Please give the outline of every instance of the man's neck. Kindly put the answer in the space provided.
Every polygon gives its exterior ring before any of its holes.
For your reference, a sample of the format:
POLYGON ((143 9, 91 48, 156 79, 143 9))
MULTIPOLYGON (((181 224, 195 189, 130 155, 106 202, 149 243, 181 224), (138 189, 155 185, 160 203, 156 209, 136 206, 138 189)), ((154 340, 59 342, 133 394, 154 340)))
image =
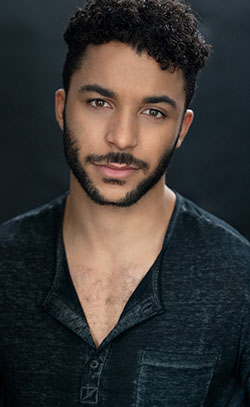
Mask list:
POLYGON ((153 243, 156 247, 155 251, 160 251, 163 241, 175 204, 175 194, 167 187, 163 183, 158 183, 156 187, 151 190, 137 203, 127 208, 116 207, 109 205, 99 205, 90 200, 75 179, 71 179, 71 184, 70 193, 67 200, 65 210, 63 230, 64 240, 67 250, 76 253, 82 253, 84 247, 84 253, 89 253, 93 256, 101 255, 103 259, 107 258, 117 258, 118 254, 121 258, 129 253, 132 257, 139 251, 142 253, 147 251, 147 246, 153 243))

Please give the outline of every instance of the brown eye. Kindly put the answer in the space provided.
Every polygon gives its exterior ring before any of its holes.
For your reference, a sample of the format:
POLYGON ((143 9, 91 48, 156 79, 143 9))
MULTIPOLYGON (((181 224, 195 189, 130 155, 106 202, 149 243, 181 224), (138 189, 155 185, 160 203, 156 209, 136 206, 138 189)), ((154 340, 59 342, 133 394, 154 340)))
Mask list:
POLYGON ((156 110, 150 110, 150 115, 154 117, 158 117, 159 112, 156 110))
POLYGON ((147 109, 144 111, 144 115, 145 114, 157 119, 164 118, 166 117, 166 115, 160 111, 156 109, 147 109))
POLYGON ((95 106, 98 107, 103 107, 104 105, 104 101, 102 100, 96 100, 95 102, 95 106))
POLYGON ((91 105, 96 108, 110 107, 109 106, 109 104, 105 101, 101 99, 93 99, 88 101, 90 104, 91 105))

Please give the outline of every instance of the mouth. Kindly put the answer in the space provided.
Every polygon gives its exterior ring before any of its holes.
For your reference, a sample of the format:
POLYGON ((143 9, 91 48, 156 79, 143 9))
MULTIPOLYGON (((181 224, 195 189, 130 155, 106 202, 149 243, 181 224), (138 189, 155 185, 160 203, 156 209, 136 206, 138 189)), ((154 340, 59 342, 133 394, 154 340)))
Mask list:
POLYGON ((119 179, 128 177, 137 171, 138 171, 138 168, 124 164, 110 163, 106 164, 95 164, 95 165, 100 172, 100 173, 106 177, 110 177, 119 179))

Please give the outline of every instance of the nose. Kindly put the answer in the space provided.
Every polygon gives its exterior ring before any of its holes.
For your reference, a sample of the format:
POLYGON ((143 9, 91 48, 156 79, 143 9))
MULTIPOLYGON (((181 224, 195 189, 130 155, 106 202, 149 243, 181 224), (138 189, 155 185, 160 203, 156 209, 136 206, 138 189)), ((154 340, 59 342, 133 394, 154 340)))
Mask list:
POLYGON ((115 146, 118 150, 122 151, 134 148, 137 144, 137 127, 136 120, 130 112, 122 112, 116 115, 116 117, 112 117, 110 125, 108 131, 106 135, 106 142, 111 146, 115 146))

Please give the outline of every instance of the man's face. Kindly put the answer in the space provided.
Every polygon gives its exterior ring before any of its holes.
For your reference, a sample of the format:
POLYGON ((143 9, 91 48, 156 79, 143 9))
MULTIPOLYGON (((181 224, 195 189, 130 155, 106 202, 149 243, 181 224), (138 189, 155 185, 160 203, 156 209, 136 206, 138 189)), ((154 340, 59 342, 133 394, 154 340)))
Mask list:
POLYGON ((156 61, 145 53, 138 55, 130 46, 117 42, 112 42, 99 46, 89 46, 85 55, 80 69, 73 74, 66 102, 64 90, 57 91, 56 100, 57 119, 64 132, 64 142, 66 158, 75 178, 92 201, 102 205, 131 206, 152 189, 164 185, 164 174, 176 147, 179 147, 192 121, 193 115, 191 111, 184 112, 185 99, 184 82, 181 71, 170 72, 161 70, 156 61))

